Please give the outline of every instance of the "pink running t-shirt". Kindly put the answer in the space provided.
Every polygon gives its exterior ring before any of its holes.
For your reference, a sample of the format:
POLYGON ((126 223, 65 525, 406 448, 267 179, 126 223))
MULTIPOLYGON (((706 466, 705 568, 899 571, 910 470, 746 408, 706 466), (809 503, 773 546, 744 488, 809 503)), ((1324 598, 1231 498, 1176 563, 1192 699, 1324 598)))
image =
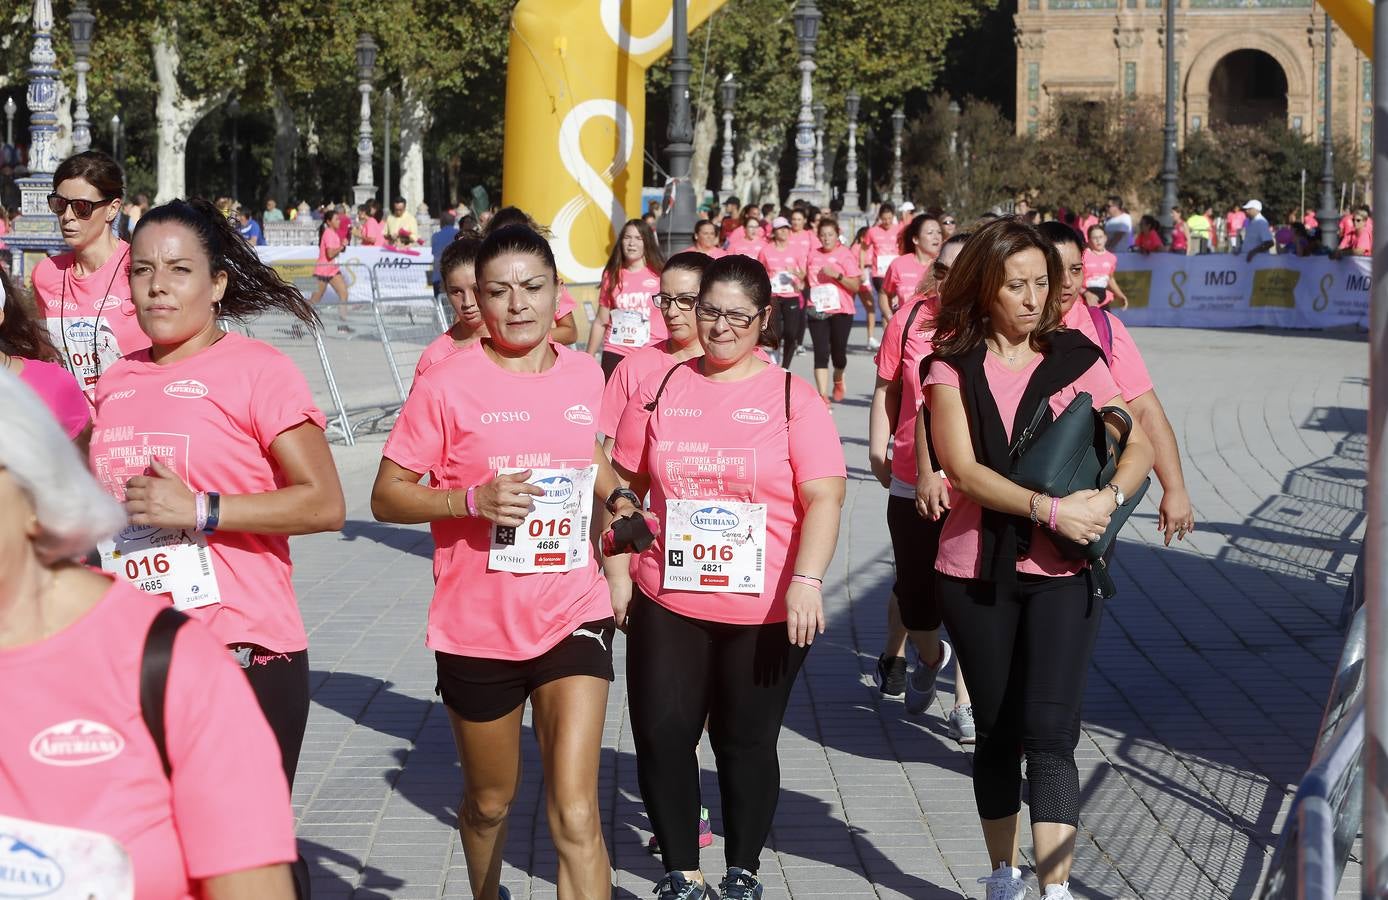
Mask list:
MULTIPOLYGON (((943 527, 935 569, 944 575, 964 579, 980 578, 981 573, 981 537, 982 509, 975 501, 959 492, 951 493, 952 507, 943 527)), ((1026 368, 1012 373, 989 353, 984 360, 984 374, 1000 414, 1009 442, 1015 417, 1025 389, 1044 356, 1038 354, 1026 368)), ((1064 558, 1057 551, 1045 528, 1032 526, 1029 554, 1018 556, 1017 571, 1031 575, 1064 576, 1081 572, 1085 566, 1083 562, 1064 558)), ((1097 410, 1119 395, 1119 390, 1103 360, 1098 360, 1085 374, 1050 398, 1052 414, 1060 414, 1080 392, 1089 392, 1097 410)), ((960 374, 948 363, 935 361, 924 382, 927 388, 926 405, 930 405, 931 385, 960 390, 960 374)))
MULTIPOLYGON (((423 372, 436 363, 461 349, 447 331, 429 343, 422 352, 414 371, 414 377, 418 378, 423 372)), ((566 315, 576 311, 577 303, 565 285, 560 284, 554 320, 557 325, 566 315)))
POLYGON ((130 856, 140 900, 189 900, 202 894, 194 882, 218 875, 292 861, 296 857, 293 814, 278 747, 245 677, 218 640, 196 621, 184 624, 174 641, 164 706, 171 779, 165 776, 156 747, 141 715, 139 674, 147 628, 164 603, 123 583, 114 583, 98 603, 69 627, 39 642, 0 651, 0 708, 5 709, 5 727, 0 732, 0 812, 20 819, 99 832, 117 840, 130 856))
POLYGON ((914 295, 917 288, 925 276, 928 264, 922 264, 913 252, 896 258, 889 264, 883 283, 883 290, 888 296, 897 298, 898 305, 903 309, 914 295))
POLYGON ((384 224, 372 216, 367 216, 361 224, 361 244, 371 246, 384 246, 384 224))
POLYGON ((703 620, 739 624, 759 624, 785 621, 784 597, 798 552, 803 512, 795 492, 798 484, 825 477, 846 477, 844 456, 832 418, 815 389, 798 377, 791 376, 791 416, 787 431, 785 392, 787 372, 771 364, 748 378, 734 382, 714 382, 700 374, 700 360, 691 360, 677 369, 667 383, 654 414, 644 408, 654 397, 661 379, 648 378, 630 400, 619 424, 613 459, 627 471, 650 473, 650 508, 665 523, 667 498, 767 504, 764 588, 761 594, 689 592, 663 589, 664 540, 659 538, 638 560, 634 578, 644 594, 676 613, 703 620))
POLYGON ((644 267, 634 270, 625 268, 620 271, 618 284, 615 291, 605 278, 599 293, 599 306, 615 311, 629 311, 637 313, 649 328, 649 338, 643 344, 631 345, 617 342, 610 327, 606 337, 604 351, 624 356, 643 346, 647 346, 669 338, 661 311, 655 306, 653 298, 660 290, 659 275, 650 268, 644 267))
POLYGON ((788 243, 785 249, 778 248, 774 243, 766 245, 761 251, 758 258, 771 279, 773 296, 787 299, 800 297, 804 282, 806 266, 806 256, 801 249, 788 243))
MULTIPOLYGON (((536 374, 513 373, 496 365, 479 341, 430 368, 415 384, 385 444, 383 455, 408 471, 428 475, 438 489, 455 489, 453 504, 458 512, 467 488, 490 480, 502 469, 587 467, 593 462, 603 385, 602 370, 590 356, 550 343, 558 358, 547 371, 536 374)), ((587 566, 563 572, 518 574, 487 569, 492 522, 465 517, 433 521, 435 590, 429 611, 426 645, 435 651, 481 658, 528 660, 542 655, 572 633, 578 625, 612 615, 609 591, 593 554, 587 566)))
POLYGON ((720 247, 706 248, 696 245, 692 245, 685 248, 680 252, 697 252, 706 255, 712 259, 717 259, 727 255, 727 251, 720 247))
POLYGON ((1098 287, 1107 288, 1118 266, 1116 255, 1108 251, 1097 252, 1087 248, 1082 253, 1083 279, 1084 287, 1098 287))
POLYGON ((150 341, 139 326, 129 284, 129 244, 120 240, 110 258, 96 271, 80 277, 73 273, 74 254, 66 253, 41 260, 34 269, 32 281, 39 316, 45 320, 52 342, 61 355, 63 365, 71 371, 90 401, 94 397, 97 379, 120 357, 150 346, 150 341))
MULTIPOLYGON (((1113 335, 1111 356, 1108 361, 1111 374, 1125 402, 1129 402, 1155 388, 1144 359, 1129 331, 1118 317, 1105 312, 1113 335)), ((1082 301, 1076 301, 1062 319, 1062 323, 1065 327, 1077 330, 1084 334, 1101 349, 1105 349, 1096 328, 1091 314, 1082 301)))
POLYGON ((736 254, 746 256, 753 259, 758 259, 760 253, 767 244, 766 240, 760 237, 754 240, 747 238, 744 228, 739 230, 727 238, 726 249, 729 254, 736 254))
MULTIPOLYGON (((290 359, 269 345, 230 331, 214 344, 188 358, 166 365, 155 364, 144 350, 120 361, 100 380, 90 456, 92 470, 109 494, 123 501, 127 479, 144 473, 151 457, 157 457, 195 491, 217 491, 223 495, 258 494, 284 488, 287 483, 269 447, 284 432, 307 421, 322 430, 327 422, 315 403, 305 378, 290 359)), ((293 588, 288 536, 218 530, 206 537, 222 602, 189 610, 189 615, 207 625, 223 643, 254 643, 281 654, 306 649, 307 639, 293 588)))
POLYGON ((331 261, 328 252, 332 250, 339 250, 343 245, 343 241, 333 229, 324 228, 319 243, 319 255, 314 271, 315 276, 326 278, 330 278, 340 273, 340 268, 338 264, 331 261))
POLYGON ((875 224, 868 228, 865 239, 870 248, 872 270, 871 274, 875 279, 885 276, 885 265, 881 263, 883 259, 900 256, 899 238, 902 227, 901 222, 894 222, 890 228, 883 228, 879 225, 875 224))
POLYGON ((891 470, 894 479, 912 487, 912 497, 917 477, 916 444, 916 422, 922 400, 922 391, 919 374, 920 361, 931 353, 933 331, 927 327, 934 309, 925 298, 918 298, 902 306, 885 326, 878 355, 877 374, 885 380, 902 382, 898 419, 894 424, 891 470), (905 352, 903 357, 903 331, 910 319, 910 332, 906 335, 905 352))
POLYGON ((788 244, 798 250, 803 258, 807 258, 812 251, 820 246, 820 242, 812 231, 805 229, 798 232, 792 229, 787 239, 788 244))
POLYGON ((854 296, 835 281, 821 274, 823 268, 833 265, 846 277, 860 277, 863 273, 857 262, 857 254, 851 249, 842 245, 836 245, 834 249, 827 252, 821 247, 810 253, 807 262, 808 279, 812 289, 818 285, 832 285, 839 296, 840 305, 837 313, 852 315, 855 311, 854 296))
POLYGON ((615 438, 620 420, 631 397, 646 379, 657 374, 663 375, 675 365, 674 356, 675 350, 668 340, 637 350, 620 362, 613 372, 604 389, 601 408, 598 418, 598 431, 606 436, 615 438))
POLYGON ((70 439, 79 436, 91 421, 91 407, 75 379, 68 371, 58 364, 40 360, 22 359, 19 376, 43 400, 70 439))

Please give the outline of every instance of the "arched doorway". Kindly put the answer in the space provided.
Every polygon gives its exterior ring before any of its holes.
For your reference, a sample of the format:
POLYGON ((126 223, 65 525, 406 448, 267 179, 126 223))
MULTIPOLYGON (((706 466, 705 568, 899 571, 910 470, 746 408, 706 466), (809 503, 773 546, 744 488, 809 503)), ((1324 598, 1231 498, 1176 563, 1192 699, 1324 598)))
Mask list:
POLYGON ((1209 113, 1211 122, 1238 125, 1256 125, 1269 120, 1286 121, 1288 107, 1287 99, 1288 83, 1286 75, 1280 64, 1270 55, 1260 50, 1242 49, 1225 55, 1216 65, 1210 77, 1209 90, 1209 113))

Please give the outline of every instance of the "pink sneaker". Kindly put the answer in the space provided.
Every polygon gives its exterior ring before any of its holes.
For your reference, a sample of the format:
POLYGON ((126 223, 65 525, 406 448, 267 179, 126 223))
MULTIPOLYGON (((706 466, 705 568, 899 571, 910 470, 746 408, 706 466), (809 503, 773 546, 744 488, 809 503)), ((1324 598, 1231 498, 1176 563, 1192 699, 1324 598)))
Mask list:
MULTIPOLYGON (((708 809, 701 806, 699 828, 699 848, 706 848, 712 845, 714 840, 708 809)), ((653 835, 648 839, 647 850, 652 853, 659 853, 659 846, 657 838, 653 835)))

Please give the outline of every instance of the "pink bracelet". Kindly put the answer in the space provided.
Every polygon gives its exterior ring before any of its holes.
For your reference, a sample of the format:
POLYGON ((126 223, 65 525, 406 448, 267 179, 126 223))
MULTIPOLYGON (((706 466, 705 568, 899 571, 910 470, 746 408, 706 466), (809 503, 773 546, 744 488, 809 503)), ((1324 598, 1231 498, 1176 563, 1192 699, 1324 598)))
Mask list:
POLYGON ((1053 532, 1057 532, 1057 514, 1060 501, 1058 498, 1052 498, 1048 523, 1048 528, 1053 532))
POLYGON ((822 592, 822 584, 817 580, 810 576, 795 574, 789 579, 793 583, 798 583, 806 585, 822 592))
POLYGON ((469 516, 475 518, 479 518, 479 513, 476 504, 475 496, 478 485, 472 485, 467 490, 465 499, 467 511, 469 516))

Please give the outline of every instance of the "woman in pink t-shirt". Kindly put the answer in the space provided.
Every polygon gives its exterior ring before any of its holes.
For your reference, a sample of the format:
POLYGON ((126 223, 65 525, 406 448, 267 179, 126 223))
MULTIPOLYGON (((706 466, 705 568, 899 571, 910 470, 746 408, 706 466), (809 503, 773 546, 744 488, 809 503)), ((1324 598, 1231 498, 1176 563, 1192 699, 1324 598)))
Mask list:
POLYGON ((1108 307, 1115 298, 1119 300, 1121 308, 1127 309, 1128 300, 1114 277, 1118 266, 1117 256, 1106 249, 1108 235, 1102 225, 1094 225, 1088 231, 1088 245, 1081 257, 1085 276, 1083 280, 1087 301, 1093 306, 1108 307))
POLYGON ((40 261, 33 270, 32 283, 39 316, 45 320, 53 345, 60 351, 62 364, 75 376, 90 402, 98 379, 119 357, 150 345, 136 320, 129 287, 129 245, 115 237, 111 227, 121 210, 123 178, 119 163, 101 151, 88 151, 65 159, 54 173, 54 191, 48 198, 49 208, 58 218, 63 240, 72 250, 40 261))
POLYGON ((75 377, 55 361, 61 357, 53 346, 43 328, 31 317, 24 304, 23 294, 5 270, 0 270, 0 346, 0 367, 15 373, 42 398, 57 421, 84 454, 90 438, 91 408, 75 377))
MULTIPOLYGON (((1062 266, 1054 246, 1034 227, 1006 217, 982 226, 965 245, 943 286, 933 341, 935 355, 925 378, 932 445, 956 495, 942 533, 936 563, 937 593, 954 646, 969 675, 977 733, 973 772, 975 796, 990 864, 999 865, 986 879, 990 893, 1019 897, 1025 886, 1016 858, 1022 755, 1026 756, 1038 881, 1049 896, 1067 897, 1080 798, 1075 760, 1084 682, 1102 616, 1103 596, 1094 590, 1087 563, 1063 557, 1049 538, 1052 532, 1079 543, 1100 539, 1116 507, 1139 489, 1152 465, 1152 447, 1139 425, 1134 427, 1112 484, 1054 499, 1011 482, 1009 442, 1043 402, 1058 416, 1081 391, 1090 394, 1094 408, 1124 405, 1098 347, 1082 335, 1061 327, 1062 266)), ((920 416, 917 443, 922 444, 925 416, 920 416)))
MULTIPOLYGON (((921 714, 934 702, 936 676, 950 658, 950 649, 940 639, 941 614, 934 582, 935 555, 949 503, 948 486, 930 452, 920 459, 916 444, 916 422, 921 403, 920 362, 931 354, 931 321, 938 310, 938 290, 969 235, 964 232, 945 242, 921 286, 886 326, 877 360, 877 383, 870 406, 869 459, 872 472, 889 492, 886 517, 892 544, 896 575, 888 605, 886 641, 873 678, 884 698, 904 695, 907 712, 921 714), (908 634, 917 652, 915 670, 908 677, 905 651, 908 634)), ((962 744, 973 744, 975 736, 970 701, 960 668, 956 664, 955 703, 946 719, 951 735, 962 744)))
POLYGON ((807 252, 797 243, 791 243, 792 228, 789 220, 779 216, 772 222, 772 241, 761 250, 758 259, 766 270, 771 281, 774 300, 773 317, 778 326, 777 330, 781 335, 781 366, 789 370, 792 359, 802 341, 805 329, 805 318, 803 296, 806 285, 806 272, 807 252))
POLYGON ((635 350, 667 338, 663 322, 652 300, 660 288, 659 276, 665 260, 650 226, 641 219, 632 219, 625 223, 605 265, 599 290, 599 307, 588 337, 587 352, 597 356, 601 349, 601 366, 605 378, 609 378, 621 359, 635 350))
POLYGON ((943 235, 938 218, 931 214, 925 213, 912 219, 901 233, 902 253, 888 265, 883 281, 882 290, 888 298, 890 307, 894 311, 907 304, 939 253, 943 240, 943 235))
POLYGON ((744 214, 742 222, 742 227, 727 238, 725 247, 729 254, 739 254, 753 259, 757 259, 761 251, 765 247, 767 242, 763 233, 763 222, 757 214, 744 214))
POLYGON ((651 512, 661 520, 661 536, 639 554, 632 585, 628 556, 610 556, 605 565, 617 618, 627 618, 629 704, 643 796, 667 873, 656 892, 661 896, 702 897, 696 822, 700 806, 695 745, 705 721, 719 766, 728 868, 719 895, 753 897, 762 892, 756 873, 780 793, 776 746, 791 689, 815 636, 825 629, 821 585, 835 549, 846 480, 843 454, 832 420, 811 386, 755 355, 759 343, 776 346, 770 323, 771 287, 764 268, 743 256, 715 260, 705 272, 695 313, 704 354, 644 383, 621 417, 613 460, 636 494, 649 496, 651 512))
POLYGON ((132 238, 131 286, 140 324, 153 346, 120 360, 100 379, 90 456, 93 471, 109 493, 125 503, 131 525, 102 550, 102 567, 143 590, 170 598, 175 606, 206 625, 240 662, 279 743, 286 780, 292 785, 308 715, 309 674, 306 633, 294 593, 288 536, 340 530, 346 506, 324 431, 325 421, 296 365, 269 345, 220 328, 220 319, 245 320, 272 308, 316 329, 320 322, 300 292, 263 263, 216 208, 203 200, 173 201, 144 214, 132 238))
POLYGON ((465 778, 458 824, 467 865, 478 896, 497 897, 507 811, 519 787, 522 723, 528 698, 543 757, 549 826, 559 857, 559 883, 571 886, 574 896, 607 896, 611 874, 598 811, 598 775, 615 631, 611 598, 588 542, 594 498, 606 498, 609 513, 640 518, 595 439, 604 379, 592 358, 552 342, 548 337, 557 302, 558 276, 552 251, 543 237, 524 225, 508 225, 487 235, 476 258, 482 320, 489 335, 431 367, 415 384, 386 443, 372 495, 372 511, 380 522, 431 524, 436 586, 430 607, 426 644, 435 651, 439 689, 449 716, 465 778))
POLYGON ((413 378, 418 379, 428 368, 486 335, 477 296, 477 280, 474 263, 481 244, 481 238, 467 234, 461 234, 444 249, 439 260, 440 275, 448 301, 455 315, 455 322, 449 329, 424 348, 416 366, 413 378))
POLYGON ((833 219, 825 217, 816 226, 821 245, 809 254, 806 267, 810 293, 807 309, 809 331, 813 342, 815 382, 826 406, 830 403, 831 395, 829 364, 832 356, 833 367, 832 401, 842 401, 846 390, 844 381, 847 347, 853 323, 854 296, 864 282, 853 251, 841 244, 839 224, 833 219))
POLYGON ((712 259, 716 259, 726 255, 727 251, 722 248, 720 244, 721 235, 718 225, 709 219, 701 219, 695 226, 693 234, 693 244, 685 251, 699 252, 712 259))
MULTIPOLYGON (((6 574, 0 586, 0 704, 6 719, 0 734, 0 844, 9 854, 5 873, 57 872, 83 896, 132 896, 154 900, 185 900, 237 896, 289 900, 296 895, 286 863, 295 858, 292 808, 273 737, 246 681, 207 628, 168 608, 161 600, 73 561, 126 526, 124 511, 95 483, 82 458, 36 396, 12 373, 0 369, 0 554, 6 574), (151 679, 144 678, 146 654, 165 648, 161 694, 147 707, 141 704, 142 688, 159 684, 157 655, 149 656, 151 679), (161 640, 146 643, 156 627, 161 640), (17 869, 13 848, 22 846, 17 869)), ((8 896, 14 888, 37 883, 5 878, 8 896)))
POLYGON ((347 247, 337 231, 338 212, 330 207, 324 212, 318 231, 319 241, 319 255, 314 271, 315 289, 308 301, 311 306, 316 306, 323 297, 327 287, 331 285, 338 299, 339 331, 348 332, 352 330, 346 323, 346 308, 349 293, 339 265, 334 261, 347 247))
MULTIPOLYGON (((864 274, 855 299, 862 304, 865 313, 866 329, 866 345, 869 350, 876 350, 880 344, 876 335, 877 307, 872 280, 864 274)), ((849 247, 861 273, 871 273, 872 269, 873 249, 866 239, 867 227, 863 227, 858 229, 849 247)), ((816 230, 814 242, 807 254, 807 258, 820 247, 816 230)))

